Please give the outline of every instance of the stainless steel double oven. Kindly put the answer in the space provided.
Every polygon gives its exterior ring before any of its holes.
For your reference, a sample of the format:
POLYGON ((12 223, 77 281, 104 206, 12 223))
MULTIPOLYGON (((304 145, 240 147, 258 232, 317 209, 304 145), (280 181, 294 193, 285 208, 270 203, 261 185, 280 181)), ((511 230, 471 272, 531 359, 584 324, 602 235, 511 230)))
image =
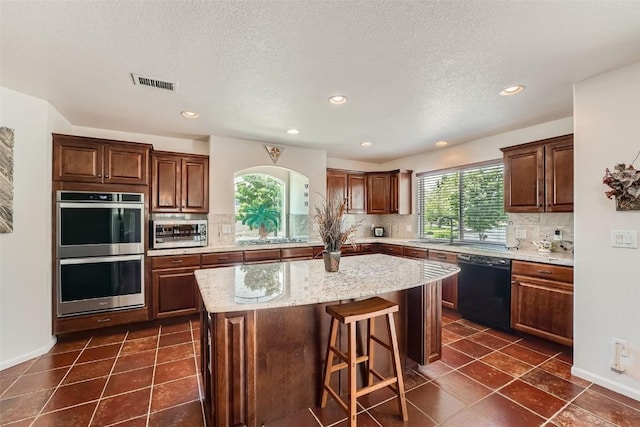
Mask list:
POLYGON ((144 286, 144 258, 145 226, 144 193, 123 193, 71 191, 59 190, 56 199, 56 261, 57 317, 145 306, 144 286))

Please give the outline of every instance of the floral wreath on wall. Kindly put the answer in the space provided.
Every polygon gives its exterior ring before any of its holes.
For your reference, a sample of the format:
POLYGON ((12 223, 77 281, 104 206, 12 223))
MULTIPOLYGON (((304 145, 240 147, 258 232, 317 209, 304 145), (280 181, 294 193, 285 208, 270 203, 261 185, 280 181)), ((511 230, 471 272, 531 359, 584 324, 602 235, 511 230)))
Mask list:
POLYGON ((609 186, 611 190, 606 191, 605 194, 609 199, 615 197, 617 210, 640 210, 640 170, 636 170, 633 166, 633 164, 640 154, 639 151, 635 159, 627 167, 624 163, 616 164, 611 172, 610 168, 606 168, 605 176, 603 178, 603 183, 609 186))

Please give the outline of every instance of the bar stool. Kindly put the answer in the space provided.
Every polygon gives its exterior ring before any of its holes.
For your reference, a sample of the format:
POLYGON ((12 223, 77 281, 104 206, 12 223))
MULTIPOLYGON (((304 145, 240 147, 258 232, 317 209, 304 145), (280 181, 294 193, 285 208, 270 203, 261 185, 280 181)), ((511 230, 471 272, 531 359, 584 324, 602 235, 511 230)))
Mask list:
POLYGON ((398 305, 379 297, 374 297, 366 300, 326 307, 327 314, 332 315, 329 340, 326 357, 326 365, 322 389, 321 408, 326 406, 328 395, 332 396, 349 417, 349 427, 356 427, 356 399, 384 387, 390 387, 398 397, 398 405, 403 421, 408 420, 406 401, 395 327, 393 313, 398 311, 398 305), (394 376, 385 378, 374 369, 374 342, 390 351, 393 356, 393 372, 394 376), (348 403, 344 402, 330 385, 331 374, 346 368, 348 373, 348 403), (366 319, 368 323, 367 344, 367 355, 356 356, 356 330, 357 322, 366 319), (389 344, 374 336, 374 318, 386 315, 389 344), (348 349, 345 353, 336 348, 336 342, 339 323, 348 324, 348 349), (366 386, 357 391, 357 380, 356 367, 363 362, 367 362, 367 371, 366 386), (338 364, 333 365, 334 355, 342 360, 338 364), (380 380, 374 384, 374 377, 380 380))

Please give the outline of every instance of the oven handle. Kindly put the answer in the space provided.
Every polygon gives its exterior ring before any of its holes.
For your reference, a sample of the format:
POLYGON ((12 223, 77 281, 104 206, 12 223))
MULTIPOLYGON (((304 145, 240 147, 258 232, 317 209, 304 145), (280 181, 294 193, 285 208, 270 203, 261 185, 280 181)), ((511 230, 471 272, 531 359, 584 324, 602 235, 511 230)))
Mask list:
POLYGON ((86 264, 104 262, 130 261, 143 260, 145 254, 138 254, 136 255, 121 255, 117 256, 97 257, 73 258, 59 259, 60 266, 61 265, 86 264))
POLYGON ((116 202, 94 203, 63 202, 57 202, 59 209, 68 208, 75 208, 90 209, 94 208, 123 209, 137 209, 144 210, 144 203, 126 203, 116 202))

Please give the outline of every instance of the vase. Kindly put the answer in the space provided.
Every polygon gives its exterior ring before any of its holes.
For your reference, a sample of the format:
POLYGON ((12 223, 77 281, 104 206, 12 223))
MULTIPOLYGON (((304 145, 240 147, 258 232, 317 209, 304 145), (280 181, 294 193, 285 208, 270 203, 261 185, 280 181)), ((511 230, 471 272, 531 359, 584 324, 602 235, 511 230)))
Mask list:
POLYGON ((325 271, 330 272, 338 272, 339 268, 341 253, 340 251, 332 252, 323 251, 323 257, 324 261, 325 271))
POLYGON ((628 197, 626 198, 615 196, 616 204, 616 210, 619 211, 640 210, 640 198, 632 198, 628 197))

